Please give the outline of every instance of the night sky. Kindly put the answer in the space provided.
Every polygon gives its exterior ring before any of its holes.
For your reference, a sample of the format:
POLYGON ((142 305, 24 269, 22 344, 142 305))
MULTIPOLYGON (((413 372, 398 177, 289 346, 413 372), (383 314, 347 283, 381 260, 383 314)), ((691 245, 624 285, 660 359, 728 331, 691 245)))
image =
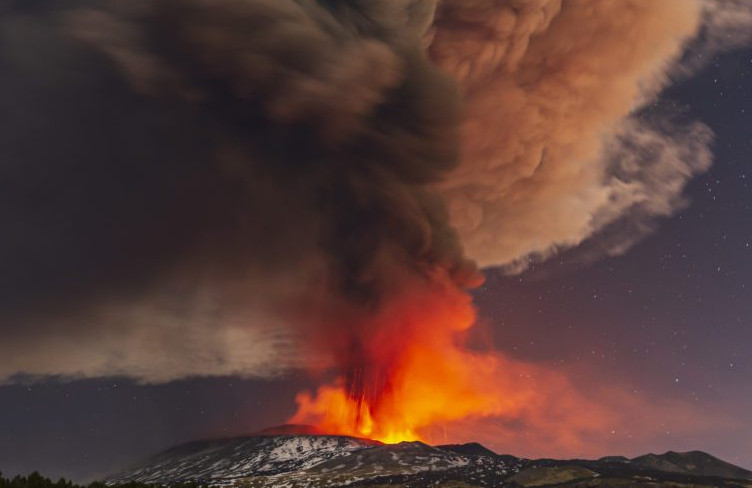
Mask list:
MULTIPOLYGON (((717 55, 699 74, 668 89, 658 103, 675 105, 710 126, 716 134, 713 168, 688 184, 688 207, 672 217, 660 220, 655 231, 622 256, 603 256, 590 252, 598 240, 560 254, 518 275, 508 275, 497 269, 485 269, 486 283, 474 292, 484 341, 515 358, 564 369, 590 395, 597 396, 602 385, 615 384, 655 403, 678 400, 707 418, 712 427, 699 432, 674 432, 675 426, 647 417, 636 420, 656 435, 640 439, 616 425, 609 440, 593 446, 583 455, 634 455, 671 450, 701 449, 744 467, 752 467, 752 295, 752 49, 717 55)), ((284 422, 294 413, 294 394, 315 384, 305 373, 292 373, 270 381, 224 377, 180 380, 160 385, 142 385, 126 378, 22 382, 0 386, 0 469, 6 475, 40 470, 43 474, 89 481, 162 449, 190 439, 244 434, 284 422)), ((480 439, 497 452, 528 456, 557 455, 529 446, 503 445, 480 439)))

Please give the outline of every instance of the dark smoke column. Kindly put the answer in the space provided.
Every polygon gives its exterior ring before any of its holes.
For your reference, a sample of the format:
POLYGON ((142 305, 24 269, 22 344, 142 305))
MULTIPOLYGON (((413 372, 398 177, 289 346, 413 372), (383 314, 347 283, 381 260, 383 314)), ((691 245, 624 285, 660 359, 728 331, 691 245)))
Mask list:
MULTIPOLYGON (((198 279, 224 307, 243 307, 243 290, 252 289, 296 327, 303 346, 328 357, 340 373, 349 397, 371 417, 381 408, 382 396, 389 394, 408 347, 426 327, 404 317, 411 314, 393 306, 414 295, 440 296, 479 283, 480 275, 463 254, 456 232, 451 228, 443 199, 432 187, 458 165, 459 96, 454 82, 430 63, 425 52, 425 39, 433 18, 436 1, 192 0, 151 0, 131 2, 82 2, 57 13, 75 48, 100 63, 131 102, 180 114, 193 132, 177 127, 188 138, 200 134, 200 153, 177 153, 168 139, 148 150, 150 155, 123 162, 148 174, 145 182, 136 181, 128 193, 139 192, 141 184, 156 187, 156 196, 144 204, 159 220, 127 218, 128 234, 151 236, 142 249, 132 250, 150 258, 111 274, 107 282, 90 284, 116 297, 131 283, 146 283, 157 292, 198 279), (291 290, 275 284, 279 277, 297 274, 299 285, 291 290), (159 221, 175 223, 160 230, 159 221)), ((84 310, 87 306, 88 289, 68 302, 84 310)), ((102 205, 98 198, 111 199, 119 196, 107 194, 81 202, 86 206, 102 205)), ((118 257, 103 254, 104 267, 118 257)))

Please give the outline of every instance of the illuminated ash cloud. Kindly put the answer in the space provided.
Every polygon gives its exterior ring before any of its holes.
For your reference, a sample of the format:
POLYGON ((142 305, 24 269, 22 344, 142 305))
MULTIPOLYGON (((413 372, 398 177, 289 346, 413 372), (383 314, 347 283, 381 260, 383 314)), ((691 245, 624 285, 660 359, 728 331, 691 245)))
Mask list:
POLYGON ((452 211, 452 219, 463 238, 468 253, 483 265, 506 265, 511 269, 524 269, 528 257, 545 258, 562 249, 573 247, 602 231, 621 227, 617 240, 612 237, 607 250, 620 253, 652 226, 652 219, 670 215, 684 206, 682 191, 687 181, 710 166, 712 134, 707 127, 676 114, 650 109, 656 94, 670 82, 670 75, 687 42, 699 31, 703 7, 700 2, 622 0, 604 3, 596 0, 476 1, 445 0, 439 7, 430 53, 437 64, 457 76, 466 102, 462 135, 462 166, 441 184, 452 211))
MULTIPOLYGON (((301 342, 312 346, 311 356, 356 370, 374 359, 362 344, 383 340, 385 310, 406 292, 456 298, 460 319, 444 328, 446 338, 470 325, 475 315, 462 290, 479 282, 475 264, 521 270, 530 256, 540 259, 595 237, 606 241, 606 252, 621 253, 655 224, 687 203, 681 194, 687 181, 710 165, 712 133, 702 124, 651 104, 675 76, 684 76, 700 54, 743 44, 751 21, 745 1, 653 0, 230 0, 52 1, 0 3, 0 103, 3 203, 0 214, 5 229, 0 264, 1 355, 0 382, 17 374, 83 376, 122 374, 153 382, 200 375, 270 375, 299 364, 301 342)), ((381 355, 370 383, 392 372, 381 355)), ((386 339, 392 357, 406 352, 386 339)), ((428 334, 435 330, 421 324, 410 330, 428 334)))

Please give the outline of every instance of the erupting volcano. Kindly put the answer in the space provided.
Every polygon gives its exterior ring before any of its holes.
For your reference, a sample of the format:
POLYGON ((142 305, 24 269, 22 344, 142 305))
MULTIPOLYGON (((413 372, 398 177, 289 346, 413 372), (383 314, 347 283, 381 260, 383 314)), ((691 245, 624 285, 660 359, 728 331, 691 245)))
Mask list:
MULTIPOLYGON (((573 267, 602 255, 619 255, 655 228, 653 221, 685 208, 684 186, 711 165, 712 130, 672 104, 654 103, 665 86, 696 68, 683 67, 701 43, 715 39, 706 25, 729 0, 93 0, 0 2, 0 37, 28 57, 0 49, 6 94, 5 127, 0 152, 8 162, 6 208, 23 210, 7 219, 0 322, 11 324, 0 345, 0 382, 28 377, 128 377, 147 384, 208 377, 277 378, 307 370, 318 383, 297 395, 297 410, 288 421, 315 426, 317 432, 355 436, 391 443, 402 441, 457 442, 459 428, 480 419, 501 444, 509 432, 576 453, 595 436, 629 435, 641 428, 620 412, 658 412, 654 417, 676 417, 674 410, 607 384, 593 394, 572 361, 557 352, 512 350, 505 330, 530 328, 525 320, 480 308, 502 349, 480 340, 471 291, 482 283, 482 270, 505 278, 569 249, 573 267)), ((581 358, 578 332, 571 333, 571 357, 581 358)), ((564 328, 557 319, 534 324, 564 328)))
POLYGON ((335 338, 328 343, 342 374, 333 383, 320 387, 316 393, 303 392, 297 396, 298 410, 290 422, 313 424, 324 432, 370 438, 387 443, 425 439, 434 430, 445 422, 476 415, 488 415, 501 412, 505 399, 493 378, 499 366, 497 355, 466 348, 467 335, 476 318, 470 296, 439 271, 427 277, 416 278, 390 297, 375 316, 363 318, 364 322, 334 331, 335 338))

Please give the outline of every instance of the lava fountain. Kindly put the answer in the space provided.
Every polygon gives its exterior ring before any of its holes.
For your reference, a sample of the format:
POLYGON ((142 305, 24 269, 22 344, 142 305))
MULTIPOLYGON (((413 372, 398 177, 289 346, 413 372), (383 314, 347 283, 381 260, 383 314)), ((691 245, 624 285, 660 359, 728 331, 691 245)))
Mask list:
MULTIPOLYGON (((472 351, 466 347, 467 333, 475 321, 475 311, 469 295, 441 272, 433 272, 429 279, 413 279, 397 293, 392 294, 376 314, 355 327, 345 324, 328 341, 341 374, 335 381, 319 388, 315 393, 303 392, 297 396, 298 410, 290 422, 312 424, 327 433, 371 438, 387 443, 425 439, 426 431, 443 423, 474 416, 488 416, 505 410, 504 396, 495 385, 494 377, 499 368, 499 358, 493 354, 472 351)), ((506 403, 519 400, 509 398, 506 403)))

